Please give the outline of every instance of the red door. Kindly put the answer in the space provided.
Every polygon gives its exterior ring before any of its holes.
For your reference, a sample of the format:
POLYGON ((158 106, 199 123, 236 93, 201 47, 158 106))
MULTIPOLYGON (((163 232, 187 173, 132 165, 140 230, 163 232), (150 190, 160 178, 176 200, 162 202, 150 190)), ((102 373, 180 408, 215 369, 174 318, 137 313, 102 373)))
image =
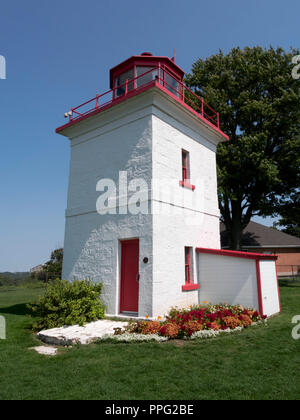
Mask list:
POLYGON ((129 240, 121 242, 121 285, 120 308, 120 312, 138 312, 139 281, 139 240, 137 239, 135 240, 129 240))

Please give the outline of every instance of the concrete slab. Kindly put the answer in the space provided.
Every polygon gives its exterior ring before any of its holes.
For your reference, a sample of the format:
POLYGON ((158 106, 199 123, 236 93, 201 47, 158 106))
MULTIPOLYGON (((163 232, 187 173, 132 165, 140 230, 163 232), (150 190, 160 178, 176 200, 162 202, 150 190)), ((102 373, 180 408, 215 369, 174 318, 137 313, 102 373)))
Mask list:
POLYGON ((100 338, 104 335, 109 334, 114 334, 114 328, 122 328, 126 326, 128 322, 115 321, 109 320, 98 320, 100 321, 93 322, 81 327, 79 325, 64 327, 48 330, 42 331, 38 333, 38 338, 45 343, 53 345, 65 346, 69 346, 75 344, 81 344, 85 345, 95 341, 100 338))

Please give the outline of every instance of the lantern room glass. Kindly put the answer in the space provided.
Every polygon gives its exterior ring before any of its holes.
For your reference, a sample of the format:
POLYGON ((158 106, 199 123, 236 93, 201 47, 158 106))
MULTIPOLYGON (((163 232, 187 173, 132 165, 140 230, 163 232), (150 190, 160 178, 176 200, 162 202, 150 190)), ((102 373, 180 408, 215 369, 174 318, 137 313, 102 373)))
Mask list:
POLYGON ((137 66, 136 69, 136 78, 137 76, 136 83, 136 88, 146 85, 151 82, 158 78, 158 70, 154 68, 152 67, 154 66, 137 66))
POLYGON ((134 82, 132 81, 134 78, 134 68, 132 68, 127 71, 123 73, 116 77, 115 82, 115 86, 116 90, 115 91, 115 97, 119 97, 125 94, 126 92, 126 81, 130 81, 127 86, 127 92, 128 92, 134 89, 134 82))

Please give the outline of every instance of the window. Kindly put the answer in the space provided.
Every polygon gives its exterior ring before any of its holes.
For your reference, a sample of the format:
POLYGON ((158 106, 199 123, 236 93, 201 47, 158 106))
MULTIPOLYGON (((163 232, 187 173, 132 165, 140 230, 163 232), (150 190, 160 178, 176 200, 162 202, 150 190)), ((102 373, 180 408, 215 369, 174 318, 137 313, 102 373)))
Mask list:
POLYGON ((195 186, 190 184, 190 161, 189 152, 182 150, 182 180, 178 182, 181 186, 195 190, 195 186))
POLYGON ((158 78, 158 71, 152 67, 138 66, 136 68, 136 78, 137 76, 136 82, 136 86, 137 88, 141 86, 145 85, 152 82, 153 81, 157 78, 158 78), (152 71, 150 70, 153 69, 152 71), (146 73, 148 74, 143 74, 146 73))
POLYGON ((193 273, 193 248, 191 247, 186 247, 184 248, 185 256, 185 262, 184 260, 185 266, 184 265, 185 271, 185 284, 186 285, 182 286, 182 291, 193 290, 195 290, 199 288, 198 284, 194 284, 193 273))
POLYGON ((178 81, 171 76, 167 73, 165 73, 165 85, 166 89, 167 89, 176 96, 178 97, 179 95, 179 85, 178 81))
POLYGON ((191 284, 191 277, 192 279, 191 272, 191 252, 192 248, 188 247, 185 247, 185 284, 191 284))
MULTIPOLYGON (((115 92, 115 96, 118 97, 124 95, 126 92, 126 81, 130 81, 130 80, 134 79, 134 69, 132 68, 116 77, 115 82, 115 87, 117 88, 115 92)), ((128 82, 127 91, 130 91, 134 89, 134 83, 133 81, 129 83, 128 82)))
POLYGON ((182 150, 182 181, 186 181, 190 179, 189 161, 189 153, 186 151, 182 150))

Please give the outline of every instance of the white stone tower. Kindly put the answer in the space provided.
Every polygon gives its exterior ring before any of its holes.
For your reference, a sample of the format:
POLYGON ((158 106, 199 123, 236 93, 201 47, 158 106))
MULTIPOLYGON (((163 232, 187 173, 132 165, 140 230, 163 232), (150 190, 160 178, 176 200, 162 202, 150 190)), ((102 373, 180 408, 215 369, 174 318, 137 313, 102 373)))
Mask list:
POLYGON ((195 247, 220 248, 219 221, 216 170, 216 148, 219 142, 229 139, 219 128, 219 115, 185 87, 182 81, 185 73, 175 64, 174 59, 145 53, 132 57, 110 70, 110 91, 96 97, 65 114, 70 120, 56 131, 70 139, 71 153, 68 199, 66 214, 63 277, 70 280, 87 278, 104 284, 103 298, 107 307, 107 313, 113 315, 125 314, 154 317, 165 314, 170 307, 198 303, 198 291, 195 247))

